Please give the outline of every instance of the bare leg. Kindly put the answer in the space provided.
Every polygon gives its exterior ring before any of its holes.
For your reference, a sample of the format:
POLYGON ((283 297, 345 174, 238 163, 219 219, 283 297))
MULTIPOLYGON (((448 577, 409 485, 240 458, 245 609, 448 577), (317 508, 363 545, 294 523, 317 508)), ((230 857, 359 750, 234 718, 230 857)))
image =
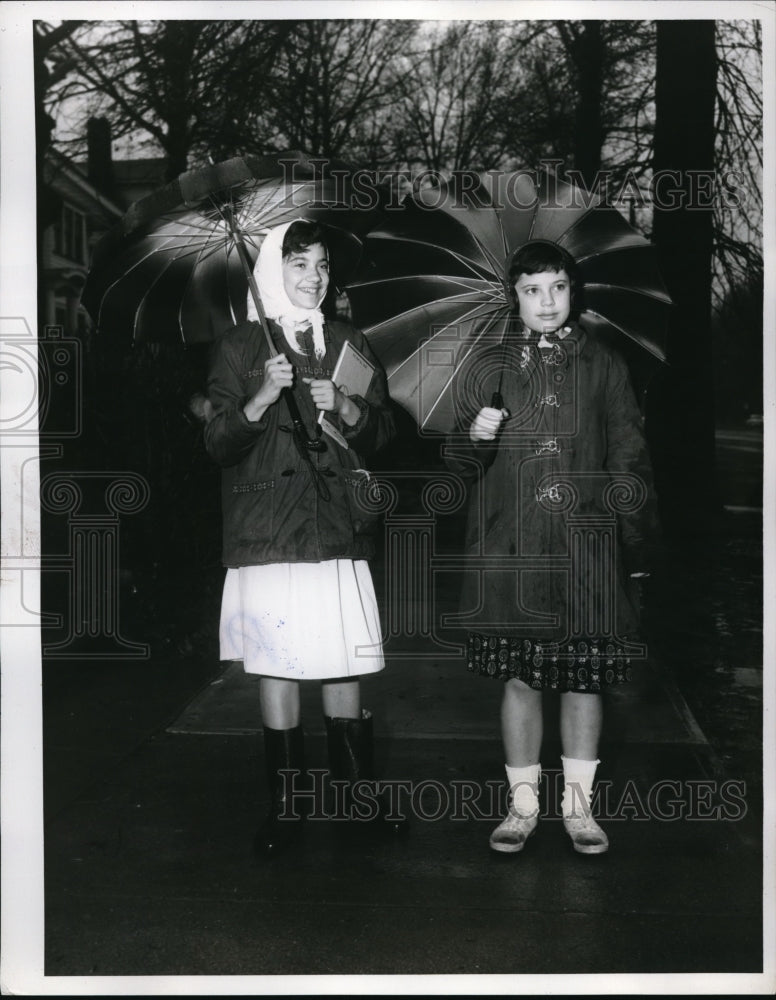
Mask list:
POLYGON ((597 758, 599 741, 602 727, 603 707, 601 695, 575 692, 566 692, 560 696, 560 728, 563 753, 565 757, 592 761, 597 758))
POLYGON ((564 790, 561 804, 564 826, 572 841, 575 851, 585 854, 599 854, 607 851, 609 844, 607 836, 592 816, 592 790, 598 761, 597 756, 602 724, 603 709, 601 695, 575 692, 561 694, 561 734, 563 753, 564 790))
POLYGON ((295 728, 300 724, 300 694, 298 681, 281 678, 262 676, 260 680, 260 701, 262 721, 265 726, 274 730, 287 730, 295 728))
POLYGON ((521 851, 537 826, 539 809, 538 784, 540 773, 539 759, 543 734, 542 693, 531 688, 522 681, 512 679, 505 683, 501 709, 502 734, 505 752, 507 778, 510 786, 509 809, 506 817, 490 836, 489 842, 491 849, 500 852, 515 853, 521 851))
POLYGON ((336 680, 338 679, 322 681, 322 700, 324 715, 330 718, 338 718, 357 719, 361 718, 360 687, 358 679, 336 680))
POLYGON ((531 688, 520 680, 512 679, 505 683, 501 709, 502 735, 507 765, 513 767, 524 767, 539 763, 543 733, 542 700, 542 693, 531 688))

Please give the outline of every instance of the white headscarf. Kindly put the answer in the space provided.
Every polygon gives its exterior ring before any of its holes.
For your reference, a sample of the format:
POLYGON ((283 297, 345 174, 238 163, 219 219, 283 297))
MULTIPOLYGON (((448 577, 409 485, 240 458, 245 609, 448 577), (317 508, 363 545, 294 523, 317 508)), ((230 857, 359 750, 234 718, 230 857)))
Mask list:
MULTIPOLYGON (((317 359, 323 358, 325 351, 323 328, 324 319, 319 307, 326 293, 325 288, 315 308, 309 309, 294 305, 285 291, 282 268, 282 248, 285 235, 292 221, 270 229, 264 239, 253 272, 266 316, 277 321, 281 326, 288 345, 297 353, 305 354, 303 340, 299 335, 308 325, 312 325, 314 350, 317 359)), ((252 295, 249 291, 247 317, 249 321, 259 319, 252 295)))

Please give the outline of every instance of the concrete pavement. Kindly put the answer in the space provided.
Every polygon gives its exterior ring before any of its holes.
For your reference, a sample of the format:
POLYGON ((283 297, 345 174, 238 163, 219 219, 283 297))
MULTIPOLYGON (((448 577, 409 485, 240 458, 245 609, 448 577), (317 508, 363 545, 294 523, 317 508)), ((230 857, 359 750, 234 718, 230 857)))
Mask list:
MULTIPOLYGON (((48 698, 49 805, 46 832, 46 974, 52 976, 574 974, 752 973, 762 969, 760 817, 748 812, 745 793, 722 784, 719 763, 670 676, 654 661, 641 670, 639 682, 610 696, 599 772, 612 850, 599 858, 574 854, 557 817, 553 772, 560 767, 553 696, 546 698, 545 813, 538 831, 520 856, 498 856, 487 848, 492 821, 455 813, 454 788, 484 787, 504 776, 497 722, 500 684, 469 675, 458 660, 440 658, 438 644, 411 641, 426 658, 407 658, 408 642, 398 644, 385 672, 364 680, 364 704, 374 709, 380 774, 411 783, 408 804, 416 813, 409 836, 399 839, 343 838, 337 822, 309 821, 303 847, 268 864, 251 858, 251 837, 265 809, 255 680, 235 668, 192 661, 131 667, 107 664, 74 694, 60 674, 61 695, 48 698), (88 780, 66 778, 87 763, 88 780)), ((317 684, 305 687, 303 708, 311 767, 327 767, 317 684)))

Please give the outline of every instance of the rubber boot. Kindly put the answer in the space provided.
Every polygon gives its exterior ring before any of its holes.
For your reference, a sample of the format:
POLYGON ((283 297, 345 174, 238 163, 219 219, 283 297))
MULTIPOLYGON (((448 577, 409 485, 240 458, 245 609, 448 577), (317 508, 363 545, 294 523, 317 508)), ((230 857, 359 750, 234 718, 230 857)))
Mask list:
POLYGON ((407 831, 407 818, 387 819, 392 807, 384 794, 376 792, 372 714, 362 709, 362 717, 358 719, 325 717, 331 779, 348 783, 344 795, 339 800, 341 818, 348 818, 347 828, 350 832, 383 830, 398 834, 407 831))
POLYGON ((300 805, 295 807, 290 796, 294 782, 299 782, 299 775, 283 775, 282 771, 289 770, 304 772, 304 737, 302 725, 286 730, 264 729, 264 741, 267 782, 270 794, 270 809, 254 840, 254 851, 257 856, 277 855, 299 839, 301 831, 303 815, 300 805))

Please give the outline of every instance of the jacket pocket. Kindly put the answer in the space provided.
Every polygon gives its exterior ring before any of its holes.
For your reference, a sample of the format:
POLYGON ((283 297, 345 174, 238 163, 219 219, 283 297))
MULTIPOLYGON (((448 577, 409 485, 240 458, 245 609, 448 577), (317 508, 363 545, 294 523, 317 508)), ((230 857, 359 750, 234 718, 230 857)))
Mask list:
POLYGON ((354 535, 368 534, 372 532, 385 510, 385 499, 378 483, 366 470, 357 469, 355 470, 342 470, 340 474, 343 482, 343 489, 353 528, 354 535))

